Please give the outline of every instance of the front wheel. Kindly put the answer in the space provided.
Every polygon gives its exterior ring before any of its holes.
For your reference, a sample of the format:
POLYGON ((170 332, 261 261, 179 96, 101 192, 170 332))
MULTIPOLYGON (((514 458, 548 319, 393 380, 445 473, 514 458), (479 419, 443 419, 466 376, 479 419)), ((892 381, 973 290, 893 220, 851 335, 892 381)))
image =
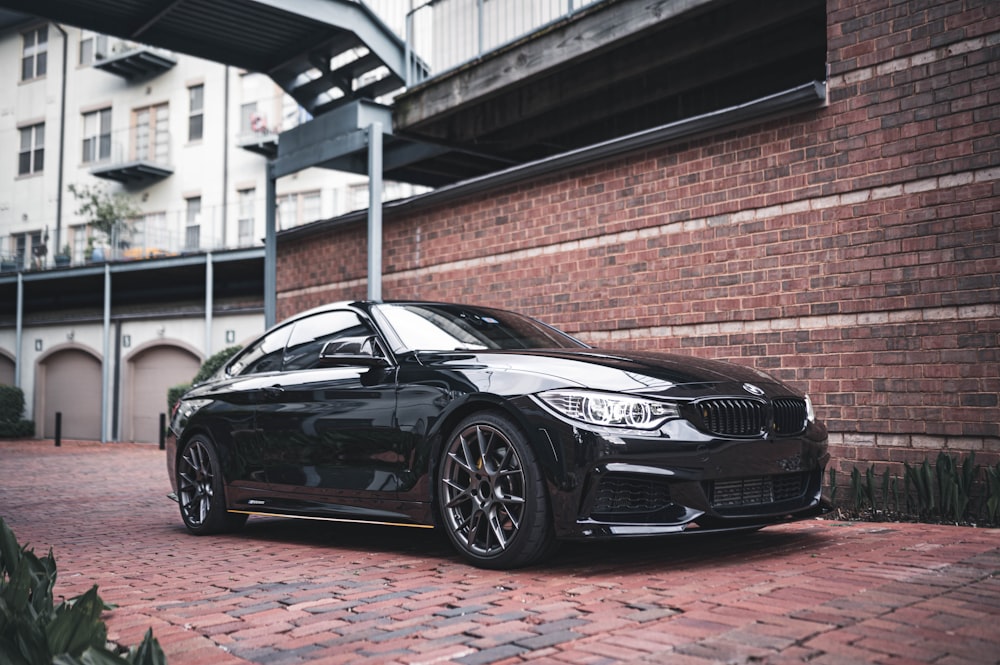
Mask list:
POLYGON ((554 537, 550 522, 546 488, 537 460, 520 429, 504 416, 492 413, 480 413, 469 417, 461 422, 450 439, 440 460, 438 478, 438 501, 444 526, 452 543, 467 560, 480 567, 499 569, 513 568, 539 561, 553 549, 554 537))
POLYGON ((214 445, 207 437, 196 435, 185 443, 176 466, 177 492, 181 515, 185 525, 190 532, 199 535, 227 532, 237 530, 245 524, 248 515, 227 513, 221 464, 214 445))

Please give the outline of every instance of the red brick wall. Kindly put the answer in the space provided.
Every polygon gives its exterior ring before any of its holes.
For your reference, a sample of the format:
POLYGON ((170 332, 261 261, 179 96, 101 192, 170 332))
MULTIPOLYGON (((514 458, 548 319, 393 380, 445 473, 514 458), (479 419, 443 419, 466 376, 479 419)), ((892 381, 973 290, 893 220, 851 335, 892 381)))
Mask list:
MULTIPOLYGON (((663 350, 725 359, 762 368, 810 393, 829 428, 839 468, 846 470, 856 461, 915 461, 940 450, 976 451, 982 461, 1000 460, 1000 3, 829 0, 829 104, 825 108, 510 186, 421 213, 386 215, 383 297, 469 301, 516 309, 544 319, 596 345, 663 350)), ((279 243, 279 318, 331 300, 365 297, 365 228, 356 225, 279 243)))

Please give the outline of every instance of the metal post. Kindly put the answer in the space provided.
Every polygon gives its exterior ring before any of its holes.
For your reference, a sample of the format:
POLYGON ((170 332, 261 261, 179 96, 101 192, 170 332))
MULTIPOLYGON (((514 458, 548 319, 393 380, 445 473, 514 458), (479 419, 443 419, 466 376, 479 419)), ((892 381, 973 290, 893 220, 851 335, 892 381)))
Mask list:
POLYGON ((265 226, 264 299, 265 328, 269 328, 276 324, 276 180, 274 176, 274 162, 269 161, 266 168, 265 193, 265 226))
POLYGON ((20 270, 17 275, 16 331, 15 350, 15 365, 14 386, 20 388, 21 386, 22 347, 23 337, 23 319, 24 297, 23 274, 20 270))
POLYGON ((108 433, 109 427, 109 394, 111 381, 110 338, 111 283, 110 264, 104 263, 104 304, 103 327, 103 359, 101 407, 101 443, 107 443, 109 439, 108 433))
POLYGON ((159 450, 165 450, 166 424, 166 413, 159 413, 159 450))
POLYGON ((55 412, 55 439, 54 443, 55 447, 61 447, 62 427, 62 412, 55 412))
POLYGON ((205 338, 204 342, 205 354, 205 358, 211 357, 212 353, 212 335, 214 300, 214 265, 212 252, 208 252, 206 256, 205 295, 205 338))
POLYGON ((372 123, 368 128, 368 163, 369 185, 368 230, 368 299, 373 300, 381 300, 382 296, 382 174, 382 123, 372 123))

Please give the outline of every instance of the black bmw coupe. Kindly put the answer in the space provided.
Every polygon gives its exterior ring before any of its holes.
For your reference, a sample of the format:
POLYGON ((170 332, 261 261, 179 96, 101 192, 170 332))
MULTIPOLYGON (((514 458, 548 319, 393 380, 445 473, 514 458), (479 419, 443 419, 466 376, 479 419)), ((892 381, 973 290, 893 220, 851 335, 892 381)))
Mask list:
POLYGON ((233 357, 216 376, 186 393, 172 415, 168 466, 184 525, 195 535, 239 529, 251 514, 443 528, 458 552, 477 567, 510 568, 541 561, 561 540, 747 530, 819 514, 824 508, 820 484, 828 458, 826 429, 814 416, 809 398, 754 368, 670 354, 596 349, 534 319, 490 308, 425 302, 354 302, 328 305, 300 314, 274 327, 233 357))

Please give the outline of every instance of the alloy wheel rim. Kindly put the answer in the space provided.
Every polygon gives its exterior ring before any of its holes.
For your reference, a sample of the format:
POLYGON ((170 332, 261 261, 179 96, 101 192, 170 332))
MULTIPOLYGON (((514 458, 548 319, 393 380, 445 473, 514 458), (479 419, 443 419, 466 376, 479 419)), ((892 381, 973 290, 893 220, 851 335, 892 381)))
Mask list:
POLYGON ((179 494, 182 510, 187 522, 193 526, 199 526, 203 524, 208 515, 214 493, 213 487, 214 473, 207 449, 203 443, 197 441, 189 445, 182 457, 178 472, 179 480, 179 494))
POLYGON ((441 477, 442 499, 446 520, 451 531, 466 550, 478 556, 495 556, 506 550, 511 544, 521 525, 525 509, 525 474, 520 457, 507 437, 499 429, 478 423, 466 428, 454 438, 446 454, 441 477))

